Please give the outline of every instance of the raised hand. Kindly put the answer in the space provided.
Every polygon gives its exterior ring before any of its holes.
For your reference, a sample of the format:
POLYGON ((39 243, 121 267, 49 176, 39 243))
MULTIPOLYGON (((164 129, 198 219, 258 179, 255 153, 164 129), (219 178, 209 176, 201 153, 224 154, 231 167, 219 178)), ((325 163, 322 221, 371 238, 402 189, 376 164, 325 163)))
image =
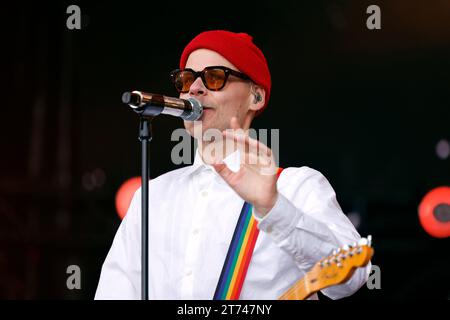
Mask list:
POLYGON ((232 130, 226 130, 222 132, 224 139, 231 139, 236 143, 241 156, 241 164, 238 171, 234 172, 227 167, 227 165, 220 160, 213 160, 212 165, 217 172, 244 200, 252 204, 259 215, 263 216, 269 212, 274 206, 278 196, 278 192, 276 187, 277 177, 276 173, 277 169, 271 149, 257 140, 251 138, 240 127, 237 119, 233 117, 230 124, 232 130))

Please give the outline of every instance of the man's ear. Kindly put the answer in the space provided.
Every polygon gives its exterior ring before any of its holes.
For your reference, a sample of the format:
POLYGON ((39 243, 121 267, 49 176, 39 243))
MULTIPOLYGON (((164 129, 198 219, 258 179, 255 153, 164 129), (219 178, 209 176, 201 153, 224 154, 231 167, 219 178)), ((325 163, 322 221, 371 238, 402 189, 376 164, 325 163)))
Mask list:
POLYGON ((265 90, 260 86, 253 83, 251 85, 251 98, 252 100, 249 109, 255 111, 257 111, 263 108, 265 104, 265 90))

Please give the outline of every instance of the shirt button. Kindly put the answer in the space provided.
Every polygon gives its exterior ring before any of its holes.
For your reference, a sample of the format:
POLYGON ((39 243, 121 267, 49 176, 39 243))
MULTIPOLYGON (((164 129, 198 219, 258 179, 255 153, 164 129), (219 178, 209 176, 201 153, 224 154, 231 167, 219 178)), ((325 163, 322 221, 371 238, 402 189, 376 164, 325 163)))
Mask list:
POLYGON ((199 229, 194 229, 192 233, 195 235, 199 234, 199 229))
POLYGON ((204 191, 201 193, 202 197, 207 197, 208 196, 208 192, 206 191, 204 191))
POLYGON ((190 270, 186 272, 186 276, 188 276, 192 275, 192 270, 190 270))

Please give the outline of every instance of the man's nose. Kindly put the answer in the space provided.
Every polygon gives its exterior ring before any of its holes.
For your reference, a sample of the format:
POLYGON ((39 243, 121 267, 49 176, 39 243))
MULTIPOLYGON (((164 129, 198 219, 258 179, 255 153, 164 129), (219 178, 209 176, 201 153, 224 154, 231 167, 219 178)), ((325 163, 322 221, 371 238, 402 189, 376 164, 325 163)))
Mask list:
POLYGON ((189 92, 190 95, 193 96, 198 96, 205 95, 207 90, 203 83, 201 78, 199 76, 192 84, 190 87, 189 92))

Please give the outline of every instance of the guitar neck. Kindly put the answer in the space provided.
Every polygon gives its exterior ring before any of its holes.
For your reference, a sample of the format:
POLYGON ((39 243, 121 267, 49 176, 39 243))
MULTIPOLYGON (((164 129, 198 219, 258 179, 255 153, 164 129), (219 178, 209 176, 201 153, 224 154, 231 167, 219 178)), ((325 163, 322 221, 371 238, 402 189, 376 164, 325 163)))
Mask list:
POLYGON ((298 281, 288 290, 281 296, 277 299, 280 300, 305 300, 315 292, 312 287, 308 285, 308 278, 311 276, 309 271, 303 278, 302 278, 298 281))
POLYGON ((341 284, 350 279, 357 268, 366 266, 369 262, 374 252, 371 246, 371 238, 369 235, 369 240, 365 239, 361 240, 362 245, 347 246, 342 250, 336 250, 333 254, 318 262, 310 271, 306 273, 304 277, 297 282, 287 291, 283 295, 279 297, 279 300, 302 300, 306 299, 316 292, 325 288, 335 285, 341 284))

